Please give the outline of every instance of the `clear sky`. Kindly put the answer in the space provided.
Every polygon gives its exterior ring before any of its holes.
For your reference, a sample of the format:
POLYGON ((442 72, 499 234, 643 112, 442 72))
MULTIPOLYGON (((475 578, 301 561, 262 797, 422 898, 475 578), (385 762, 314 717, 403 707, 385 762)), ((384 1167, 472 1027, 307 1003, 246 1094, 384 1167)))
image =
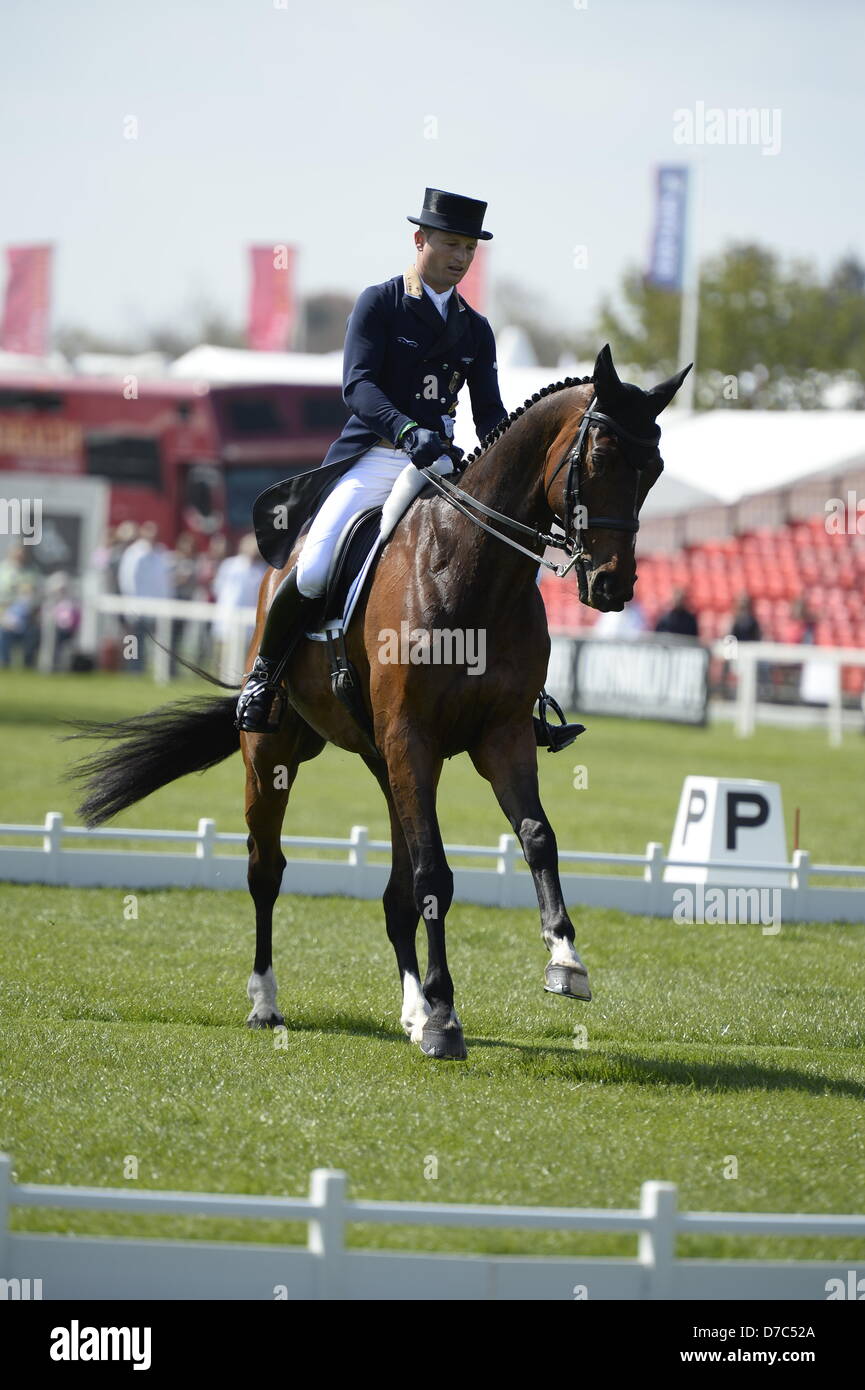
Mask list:
POLYGON ((653 164, 687 159, 700 165, 699 242, 705 254, 734 239, 757 239, 784 254, 811 257, 823 268, 851 250, 865 259, 865 5, 862 0, 585 0, 252 0, 3 0, 0 21, 0 244, 48 240, 57 244, 54 321, 124 335, 154 324, 181 325, 196 297, 207 297, 235 322, 245 319, 248 241, 297 243, 301 293, 333 289, 350 293, 400 272, 414 257, 407 214, 418 214, 427 184, 487 200, 492 275, 516 279, 562 326, 585 327, 602 294, 614 289, 626 264, 644 262, 650 234, 653 164), (780 115, 780 151, 766 156, 758 144, 683 146, 674 142, 674 112, 750 106, 780 115), (588 267, 574 268, 574 247, 587 247, 588 267), (138 139, 123 138, 126 117, 138 121, 138 139))

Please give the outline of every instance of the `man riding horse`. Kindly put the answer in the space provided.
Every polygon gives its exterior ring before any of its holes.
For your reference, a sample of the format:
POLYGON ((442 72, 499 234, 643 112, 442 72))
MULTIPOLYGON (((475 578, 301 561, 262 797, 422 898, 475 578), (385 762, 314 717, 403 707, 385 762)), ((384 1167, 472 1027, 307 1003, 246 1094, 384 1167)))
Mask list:
POLYGON ((419 470, 434 465, 436 473, 448 473, 463 453, 452 444, 457 398, 462 385, 468 384, 476 434, 483 439, 508 416, 499 393, 494 334, 488 321, 457 294, 455 287, 470 267, 479 240, 492 239, 481 227, 487 203, 428 187, 420 216, 406 219, 415 224, 416 261, 405 273, 363 290, 349 319, 344 348, 343 397, 353 412, 320 466, 338 478, 315 515, 298 559, 273 596, 257 657, 237 705, 237 729, 268 734, 278 729, 283 706, 281 673, 291 649, 319 615, 332 554, 346 521, 361 508, 384 504, 409 459, 419 470))

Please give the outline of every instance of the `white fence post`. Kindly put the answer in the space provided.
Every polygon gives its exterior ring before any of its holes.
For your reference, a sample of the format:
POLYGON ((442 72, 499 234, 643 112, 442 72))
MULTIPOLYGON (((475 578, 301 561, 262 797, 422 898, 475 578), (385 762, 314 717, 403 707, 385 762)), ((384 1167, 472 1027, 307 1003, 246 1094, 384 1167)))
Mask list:
POLYGON ((311 1174, 310 1197, 319 1213, 309 1219, 308 1250, 318 1257, 318 1297, 322 1300, 340 1300, 343 1295, 343 1277, 345 1246, 345 1199, 347 1176, 342 1170, 317 1169, 311 1174))
POLYGON ((365 868, 367 864, 369 834, 367 826, 351 826, 350 837, 350 847, 348 853, 348 861, 350 865, 360 868, 365 868))
POLYGON ((171 646, 172 620, 165 616, 158 616, 155 621, 154 637, 160 646, 153 645, 153 672, 155 682, 159 684, 168 684, 171 678, 170 659, 169 651, 163 649, 171 646))
POLYGON ((352 891, 361 896, 365 886, 369 835, 368 828, 364 826, 352 826, 350 833, 350 846, 348 852, 348 863, 354 871, 351 875, 353 883, 352 891))
POLYGON ((677 1189, 675 1184, 649 1180, 641 1185, 641 1213, 652 1221, 651 1229, 641 1231, 639 1237, 639 1260, 646 1270, 647 1288, 646 1292, 648 1300, 666 1300, 672 1297, 675 1256, 677 1189))
POLYGON ((842 670, 839 662, 834 668, 831 694, 828 702, 827 715, 828 737, 830 746, 837 747, 842 746, 843 736, 842 670))
POLYGON ((48 812, 45 818, 45 833, 43 837, 43 848, 48 856, 48 869, 47 882, 52 883, 59 883, 61 879, 61 866, 62 840, 64 820, 62 813, 48 812))
POLYGON ((659 842, 648 842, 646 849, 646 865, 643 875, 644 880, 651 885, 648 895, 647 911, 651 915, 659 908, 662 892, 663 876, 666 855, 664 845, 659 842))
POLYGON ((810 852, 805 850, 795 850, 792 859, 793 868, 792 881, 792 887, 798 890, 806 889, 809 885, 811 858, 810 852))
POLYGON ((202 861, 199 870, 199 885, 205 887, 213 886, 215 869, 213 856, 215 849, 216 823, 213 818, 199 818, 197 831, 198 837, 195 848, 195 856, 197 860, 202 861))
POLYGON ((496 863, 496 871, 499 876, 498 883, 498 905, 504 907, 513 905, 515 884, 514 879, 518 848, 517 838, 512 834, 501 834, 498 843, 498 855, 496 863))
POLYGON ((11 1156, 5 1153, 0 1153, 0 1278, 10 1277, 11 1272, 9 1267, 8 1253, 10 1190, 12 1179, 12 1161, 11 1156))
POLYGON ((792 857, 793 870, 791 876, 791 886, 794 891, 795 910, 800 920, 804 919, 807 907, 811 860, 810 852, 803 850, 795 850, 792 857))
POLYGON ((247 621, 237 610, 223 611, 220 615, 225 623, 225 635, 219 672, 221 679, 239 684, 240 677, 244 672, 245 668, 247 621))
POLYGON ((754 654, 747 651, 747 645, 740 642, 737 647, 737 659, 739 682, 737 697, 736 720, 736 732, 739 737, 749 737, 753 736, 756 718, 757 678, 757 663, 754 654))

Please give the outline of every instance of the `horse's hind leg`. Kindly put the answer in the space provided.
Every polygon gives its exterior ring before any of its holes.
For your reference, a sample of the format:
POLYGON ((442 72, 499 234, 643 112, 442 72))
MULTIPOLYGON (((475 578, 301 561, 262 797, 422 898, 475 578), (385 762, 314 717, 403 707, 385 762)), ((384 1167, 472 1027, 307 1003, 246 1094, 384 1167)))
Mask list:
POLYGON ((286 1022, 276 1006, 277 985, 272 966, 272 927, 273 909, 279 894, 285 862, 280 843, 282 824, 290 792, 300 763, 317 755, 324 746, 324 741, 290 709, 279 732, 271 735, 242 734, 241 742, 246 771, 245 813, 248 830, 248 884, 256 915, 256 947, 253 968, 246 991, 253 1006, 246 1023, 251 1028, 278 1027, 286 1022))
POLYGON ((564 902, 559 875, 556 837, 539 798, 536 747, 532 724, 521 722, 491 730, 479 745, 469 751, 476 768, 491 784, 499 803, 518 837, 533 877, 540 909, 542 936, 552 956, 545 969, 545 988, 551 992, 582 1000, 591 1000, 587 970, 574 948, 575 932, 564 902))
POLYGON ((391 873, 382 899, 387 933, 395 952, 402 993, 401 1025, 412 1042, 420 1044, 430 1009, 421 985, 416 946, 416 935, 420 914, 415 904, 411 860, 400 820, 392 795, 386 768, 383 764, 365 756, 364 760, 375 776, 387 801, 390 815, 392 854, 391 873))

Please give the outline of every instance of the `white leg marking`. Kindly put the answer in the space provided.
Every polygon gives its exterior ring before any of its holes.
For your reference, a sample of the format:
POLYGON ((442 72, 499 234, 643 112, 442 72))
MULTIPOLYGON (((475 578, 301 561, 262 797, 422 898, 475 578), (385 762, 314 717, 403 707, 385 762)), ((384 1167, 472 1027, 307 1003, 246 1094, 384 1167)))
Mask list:
POLYGON ((418 976, 406 972, 403 977, 403 1001, 400 1021, 403 1028, 413 1043, 420 1043, 423 1027, 430 1013, 430 1009, 423 993, 418 976))
POLYGON ((277 985, 272 967, 269 967, 263 976, 254 972, 250 975, 247 987, 247 994, 253 1006, 246 1022, 251 1022, 257 1019, 264 1020, 269 1020, 273 1014, 279 1013, 276 1007, 277 985))
POLYGON ((574 948, 572 943, 566 939, 558 939, 551 949, 550 964, 557 965, 576 966, 580 972, 588 974, 586 968, 574 948))

